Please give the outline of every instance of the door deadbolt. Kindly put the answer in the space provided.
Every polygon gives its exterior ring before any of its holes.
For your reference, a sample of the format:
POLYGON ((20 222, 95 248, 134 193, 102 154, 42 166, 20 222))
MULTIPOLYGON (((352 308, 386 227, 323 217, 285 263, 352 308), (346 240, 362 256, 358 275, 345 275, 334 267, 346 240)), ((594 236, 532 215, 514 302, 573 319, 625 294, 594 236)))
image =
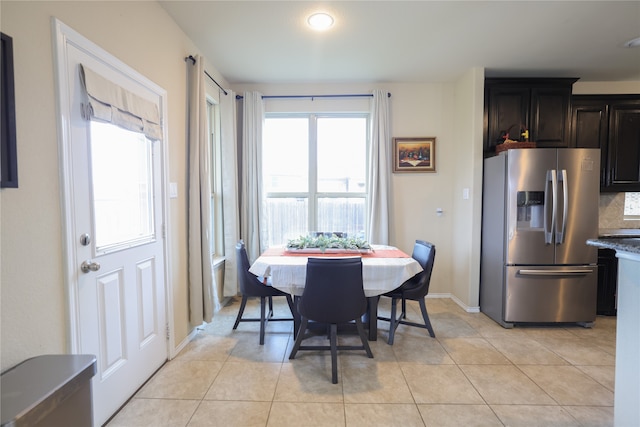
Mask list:
POLYGON ((91 242, 91 238, 89 234, 85 233, 80 238, 80 243, 84 246, 88 246, 91 242))
POLYGON ((89 260, 85 260, 81 265, 81 269, 83 273, 88 273, 91 271, 95 272, 99 270, 101 266, 98 262, 93 262, 89 260))

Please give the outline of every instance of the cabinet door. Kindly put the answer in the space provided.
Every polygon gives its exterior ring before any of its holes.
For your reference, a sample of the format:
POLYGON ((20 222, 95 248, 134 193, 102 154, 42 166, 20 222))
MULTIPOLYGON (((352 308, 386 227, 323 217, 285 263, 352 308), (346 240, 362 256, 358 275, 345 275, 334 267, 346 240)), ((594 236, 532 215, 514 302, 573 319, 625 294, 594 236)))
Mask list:
POLYGON ((640 191, 640 105, 612 104, 610 108, 607 162, 606 191, 640 191))
POLYGON ((530 90, 526 87, 490 87, 487 94, 488 98, 488 109, 490 113, 488 117, 488 131, 486 135, 487 140, 485 146, 485 151, 495 152, 496 141, 500 138, 501 132, 510 130, 510 139, 519 140, 521 124, 528 129, 529 121, 530 90))
POLYGON ((570 78, 485 78, 484 146, 484 157, 495 156, 496 140, 500 139, 501 132, 511 129, 510 138, 516 140, 521 140, 520 128, 523 127, 529 130, 529 141, 536 142, 538 147, 548 147, 553 148, 570 146, 571 93, 573 83, 578 79, 570 78))
POLYGON ((578 148, 596 148, 601 149, 601 175, 600 184, 601 188, 605 184, 604 180, 606 165, 606 152, 608 133, 608 105, 606 101, 596 100, 582 100, 574 98, 572 105, 572 112, 570 146, 578 148))
POLYGON ((563 148, 569 146, 570 134, 570 106, 571 88, 537 88, 533 87, 531 91, 531 109, 530 140, 535 141, 538 147, 543 148, 563 148))
POLYGON ((598 249, 598 280, 597 303, 597 315, 616 315, 617 307, 616 301, 617 285, 617 259, 615 256, 615 250, 609 249, 598 249))

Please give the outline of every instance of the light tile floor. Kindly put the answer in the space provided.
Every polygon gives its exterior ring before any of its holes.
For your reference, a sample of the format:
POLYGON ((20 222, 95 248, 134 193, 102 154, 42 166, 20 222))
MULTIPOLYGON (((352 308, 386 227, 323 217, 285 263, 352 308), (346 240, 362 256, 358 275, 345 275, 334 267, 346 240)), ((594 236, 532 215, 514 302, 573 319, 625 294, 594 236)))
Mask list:
MULTIPOLYGON (((243 426, 368 426, 613 426, 613 404, 616 318, 598 317, 592 329, 576 326, 530 326, 505 329, 481 313, 467 313, 450 299, 427 299, 427 305, 437 338, 430 338, 426 330, 400 325, 393 346, 387 345, 388 323, 379 321, 378 341, 371 343, 374 359, 368 359, 363 351, 342 351, 339 357, 339 384, 331 384, 331 360, 326 352, 301 351, 294 360, 287 359, 293 343, 291 322, 274 322, 268 325, 264 347, 258 344, 258 323, 243 323, 233 332, 232 327, 239 305, 239 299, 232 299, 177 357, 163 366, 110 422, 109 427, 132 426, 243 426)), ((420 320, 418 304, 409 303, 409 319, 420 320)), ((283 299, 276 302, 276 316, 287 315, 283 299)), ((389 299, 381 298, 380 313, 388 313, 389 299)), ((259 312, 256 300, 248 305, 247 314, 259 312)), ((357 342, 357 337, 345 336, 340 342, 357 342)))

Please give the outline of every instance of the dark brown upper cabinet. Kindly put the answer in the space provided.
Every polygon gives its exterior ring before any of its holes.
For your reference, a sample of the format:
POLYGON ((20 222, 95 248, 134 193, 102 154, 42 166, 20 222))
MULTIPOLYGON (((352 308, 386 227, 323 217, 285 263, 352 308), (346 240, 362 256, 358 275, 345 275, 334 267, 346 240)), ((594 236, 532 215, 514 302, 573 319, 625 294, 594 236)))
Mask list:
POLYGON ((495 156, 495 148, 504 131, 509 131, 510 139, 519 140, 521 136, 520 129, 527 129, 529 133, 528 141, 536 142, 536 146, 542 148, 553 148, 566 147, 570 146, 571 100, 572 86, 577 78, 486 78, 485 83, 484 135, 484 157, 495 156))
POLYGON ((601 192, 608 192, 640 191, 640 95, 574 95, 572 101, 571 146, 583 148, 601 148, 601 192))

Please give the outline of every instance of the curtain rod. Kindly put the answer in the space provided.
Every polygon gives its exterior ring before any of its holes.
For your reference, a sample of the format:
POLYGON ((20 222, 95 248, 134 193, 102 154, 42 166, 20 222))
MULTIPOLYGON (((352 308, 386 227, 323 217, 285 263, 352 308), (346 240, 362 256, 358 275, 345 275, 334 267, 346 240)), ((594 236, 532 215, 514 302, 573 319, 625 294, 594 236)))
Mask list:
MULTIPOLYGON (((228 95, 227 91, 205 70, 204 71, 205 75, 210 79, 222 90, 225 95, 228 95)), ((193 63, 194 65, 196 62, 196 58, 191 55, 187 56, 189 57, 185 57, 185 63, 187 60, 191 60, 193 63)))
MULTIPOLYGON (((327 95, 323 94, 324 95, 263 95, 261 99, 282 99, 305 98, 311 98, 312 100, 315 98, 335 98, 358 97, 373 97, 373 94, 331 94, 327 95)), ((236 100, 244 99, 242 95, 236 95, 236 100)), ((391 93, 387 93, 388 97, 391 97, 391 93)))

